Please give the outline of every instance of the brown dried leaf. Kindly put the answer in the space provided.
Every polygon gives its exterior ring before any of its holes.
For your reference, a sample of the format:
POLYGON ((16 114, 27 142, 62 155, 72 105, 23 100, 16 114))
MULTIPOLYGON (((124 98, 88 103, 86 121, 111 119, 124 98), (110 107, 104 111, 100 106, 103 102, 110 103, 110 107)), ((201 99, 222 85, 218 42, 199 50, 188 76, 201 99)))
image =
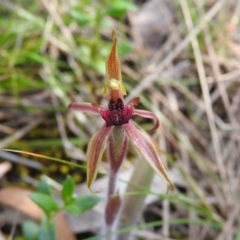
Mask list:
POLYGON ((0 190, 0 203, 7 205, 17 210, 22 212, 35 220, 40 220, 43 214, 42 210, 34 203, 33 203, 29 197, 29 195, 33 192, 29 190, 16 187, 8 187, 10 188, 5 188, 0 190))
POLYGON ((0 164, 0 179, 10 170, 12 166, 10 162, 4 162, 0 164))

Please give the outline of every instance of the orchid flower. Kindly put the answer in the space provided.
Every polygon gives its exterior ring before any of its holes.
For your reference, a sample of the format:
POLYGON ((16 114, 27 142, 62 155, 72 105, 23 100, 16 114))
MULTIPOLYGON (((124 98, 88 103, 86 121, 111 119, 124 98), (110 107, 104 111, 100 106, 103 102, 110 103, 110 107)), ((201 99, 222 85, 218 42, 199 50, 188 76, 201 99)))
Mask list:
MULTIPOLYGON (((134 147, 152 167, 157 173, 163 176, 163 177, 173 190, 173 186, 169 178, 165 168, 160 159, 158 148, 156 145, 146 132, 142 131, 135 127, 131 120, 136 115, 146 118, 154 119, 155 123, 150 133, 154 132, 159 127, 159 122, 157 118, 153 113, 148 111, 135 109, 141 99, 137 98, 133 99, 129 104, 125 105, 123 97, 126 95, 126 91, 123 85, 121 77, 121 71, 120 64, 117 53, 117 39, 114 30, 112 34, 113 40, 113 45, 106 62, 106 82, 104 86, 103 94, 108 98, 108 108, 104 108, 95 103, 70 103, 69 108, 73 110, 90 113, 101 116, 105 120, 105 124, 91 137, 86 154, 87 170, 87 185, 91 191, 91 186, 95 179, 97 174, 99 164, 102 158, 104 152, 107 146, 109 150, 110 164, 111 171, 117 173, 126 154, 127 148, 127 139, 134 147)), ((115 190, 110 190, 108 191, 112 192, 115 190)))

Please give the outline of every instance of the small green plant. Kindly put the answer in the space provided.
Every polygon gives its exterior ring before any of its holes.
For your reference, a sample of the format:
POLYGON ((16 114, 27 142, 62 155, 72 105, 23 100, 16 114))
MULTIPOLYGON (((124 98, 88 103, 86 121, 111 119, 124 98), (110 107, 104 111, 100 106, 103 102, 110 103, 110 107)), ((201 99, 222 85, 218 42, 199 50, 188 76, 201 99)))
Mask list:
POLYGON ((22 231, 24 236, 26 240, 56 240, 55 221, 54 216, 61 211, 64 210, 73 214, 79 216, 84 212, 91 209, 100 201, 99 197, 95 195, 75 196, 74 192, 75 188, 75 182, 69 175, 64 182, 61 192, 61 197, 62 203, 60 204, 56 202, 52 194, 52 189, 44 177, 41 181, 36 192, 30 195, 31 200, 39 206, 43 211, 44 215, 39 225, 31 221, 25 221, 22 226, 22 231))

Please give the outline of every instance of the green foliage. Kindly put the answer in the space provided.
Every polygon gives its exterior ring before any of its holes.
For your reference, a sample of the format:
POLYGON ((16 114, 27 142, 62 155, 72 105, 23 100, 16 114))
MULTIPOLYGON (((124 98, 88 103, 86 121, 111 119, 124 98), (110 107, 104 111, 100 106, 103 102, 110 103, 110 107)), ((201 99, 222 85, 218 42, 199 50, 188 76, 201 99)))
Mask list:
POLYGON ((53 213, 57 212, 59 209, 58 205, 52 197, 48 195, 41 193, 34 193, 30 195, 31 200, 37 204, 45 213, 48 216, 50 216, 52 212, 53 213))
POLYGON ((93 195, 79 196, 74 196, 75 183, 72 177, 68 176, 64 182, 61 192, 61 199, 63 203, 61 205, 57 203, 52 195, 52 190, 46 179, 42 178, 40 182, 36 192, 30 195, 31 200, 35 203, 44 211, 45 215, 42 220, 40 227, 33 222, 28 221, 23 223, 22 227, 22 231, 26 239, 27 240, 55 240, 56 238, 55 226, 54 215, 63 210, 67 211, 77 216, 81 215, 84 212, 93 208, 101 199, 97 196, 93 195), (31 227, 31 231, 27 230, 31 227))
MULTIPOLYGON (((21 1, 15 2, 16 8, 1 7, 0 14, 5 17, 0 19, 0 29, 1 33, 0 40, 1 49, 0 51, 1 61, 0 66, 1 80, 0 93, 10 94, 18 99, 22 92, 33 90, 45 89, 51 87, 54 91, 59 93, 58 97, 62 100, 65 105, 70 102, 69 95, 65 93, 73 88, 71 84, 76 77, 76 73, 73 67, 66 59, 73 58, 81 66, 82 76, 88 75, 88 72, 93 72, 95 75, 104 74, 105 68, 105 61, 108 51, 110 42, 105 40, 100 33, 107 30, 111 31, 114 27, 114 22, 109 16, 116 18, 122 21, 127 12, 136 10, 136 6, 130 1, 125 0, 83 1, 79 1, 66 11, 61 12, 61 20, 65 28, 72 26, 77 26, 76 33, 72 32, 73 41, 71 41, 54 20, 51 29, 46 28, 50 14, 48 11, 43 11, 42 6, 35 1, 21 1), (52 43, 63 55, 63 59, 59 58, 53 60, 48 50, 52 43), (45 66, 49 67, 49 74, 47 82, 43 82, 38 72, 45 66), (69 85, 64 82, 66 78, 71 80, 69 85), (62 69, 65 69, 64 75, 62 69), (57 41, 55 46, 55 38, 57 41)), ((123 34, 124 43, 121 48, 121 42, 119 48, 120 55, 128 54, 132 49, 126 37, 123 34)), ((64 9, 60 5, 58 9, 64 9)), ((82 81, 84 79, 77 79, 82 81)))
POLYGON ((51 188, 47 182, 43 177, 38 186, 37 192, 30 195, 31 200, 35 202, 45 213, 48 218, 50 217, 50 218, 56 213, 62 210, 65 210, 75 214, 75 215, 79 215, 95 206, 100 200, 99 196, 93 195, 80 196, 76 197, 74 195, 75 183, 72 177, 68 176, 64 182, 63 185, 61 192, 61 199, 63 203, 62 207, 55 201, 52 195, 52 191, 51 188))
POLYGON ((45 178, 42 178, 38 186, 37 191, 39 193, 45 194, 51 196, 52 192, 52 190, 48 183, 47 182, 45 178))
POLYGON ((64 208, 64 210, 76 216, 79 216, 81 214, 81 210, 75 203, 74 201, 73 203, 65 205, 64 208))
POLYGON ((23 221, 22 227, 22 231, 25 238, 25 240, 38 240, 39 232, 39 225, 32 221, 25 221, 24 223, 23 221))
POLYGON ((80 13, 80 12, 74 9, 70 11, 70 16, 77 21, 77 22, 80 26, 84 26, 93 24, 94 22, 94 18, 90 15, 87 13, 83 13, 85 12, 80 13))
POLYGON ((74 189, 75 187, 73 179, 70 177, 68 177, 65 182, 64 181, 63 188, 61 193, 62 195, 62 199, 64 202, 64 204, 63 209, 77 216, 81 215, 84 212, 91 209, 92 208, 100 201, 100 198, 97 196, 93 195, 89 195, 83 196, 73 197, 74 189))
POLYGON ((128 11, 136 11, 137 9, 135 5, 131 2, 127 0, 114 0, 109 5, 106 12, 107 14, 113 17, 123 17, 126 13, 128 11))
POLYGON ((125 55, 129 53, 133 50, 133 46, 128 42, 123 42, 125 43, 120 43, 118 46, 118 51, 120 55, 125 55))
POLYGON ((74 180, 70 177, 68 176, 63 185, 63 187, 61 193, 62 200, 63 200, 65 204, 73 203, 71 202, 74 200, 72 196, 74 192, 75 186, 74 180))
POLYGON ((53 219, 50 221, 43 221, 41 225, 40 224, 39 236, 39 240, 56 240, 56 239, 55 222, 53 220, 53 219))
POLYGON ((84 196, 80 196, 75 199, 75 203, 79 208, 80 210, 81 208, 81 213, 85 212, 85 211, 89 210, 95 206, 100 200, 100 198, 98 196, 94 195, 88 195, 84 196))

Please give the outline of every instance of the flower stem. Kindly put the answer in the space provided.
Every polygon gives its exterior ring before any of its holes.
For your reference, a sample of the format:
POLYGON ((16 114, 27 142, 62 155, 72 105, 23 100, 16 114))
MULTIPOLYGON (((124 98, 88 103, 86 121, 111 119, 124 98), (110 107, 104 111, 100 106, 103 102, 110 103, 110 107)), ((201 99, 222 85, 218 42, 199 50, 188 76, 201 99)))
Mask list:
POLYGON ((115 188, 116 184, 117 174, 115 171, 111 170, 110 170, 108 186, 108 198, 109 200, 110 196, 115 194, 115 188))
MULTIPOLYGON (((119 219, 120 223, 118 223, 119 228, 130 227, 136 224, 136 222, 140 214, 144 204, 144 201, 147 196, 148 195, 126 195, 123 200, 122 206, 121 215, 119 219)), ((136 187, 139 186, 146 188, 150 188, 151 183, 153 179, 154 173, 152 169, 149 164, 145 161, 138 161, 135 165, 134 171, 129 182, 134 183, 134 187, 132 184, 129 184, 127 188, 126 193, 130 192, 134 192, 140 190, 136 187)), ((118 239, 130 239, 133 237, 133 233, 128 232, 120 235, 119 235, 118 239)))
MULTIPOLYGON (((110 233, 114 231, 116 225, 114 225, 115 220, 120 208, 121 204, 121 200, 118 194, 115 189, 116 186, 117 174, 115 171, 111 170, 110 173, 108 187, 108 192, 106 201, 105 214, 105 234, 110 233)), ((107 237, 107 240, 111 240, 115 239, 115 235, 111 235, 107 237)))

